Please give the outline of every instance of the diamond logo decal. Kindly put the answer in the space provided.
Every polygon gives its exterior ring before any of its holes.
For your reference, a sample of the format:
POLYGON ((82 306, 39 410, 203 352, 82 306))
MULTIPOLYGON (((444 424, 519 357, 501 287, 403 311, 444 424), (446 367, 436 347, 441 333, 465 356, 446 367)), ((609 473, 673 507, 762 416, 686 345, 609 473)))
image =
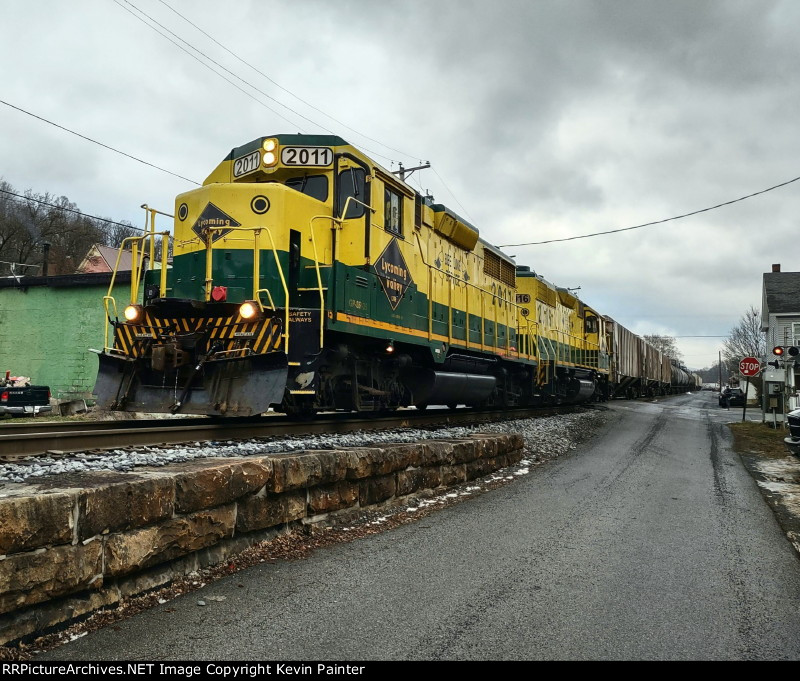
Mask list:
POLYGON ((212 233, 212 243, 230 232, 232 229, 217 229, 220 228, 231 228, 241 226, 241 224, 212 203, 208 203, 191 228, 200 238, 205 239, 206 233, 209 228, 216 228, 212 233))
POLYGON ((413 282, 406 262, 397 243, 397 239, 393 238, 375 263, 374 268, 393 311, 396 310, 407 289, 413 282))

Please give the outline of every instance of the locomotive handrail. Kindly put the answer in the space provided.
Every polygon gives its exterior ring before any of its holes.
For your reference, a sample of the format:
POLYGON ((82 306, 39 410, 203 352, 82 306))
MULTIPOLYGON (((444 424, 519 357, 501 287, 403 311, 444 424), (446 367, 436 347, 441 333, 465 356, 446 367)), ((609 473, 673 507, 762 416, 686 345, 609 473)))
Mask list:
POLYGON ((289 291, 280 262, 272 235, 269 228, 263 227, 269 237, 276 265, 284 291, 285 299, 285 317, 284 340, 284 351, 288 358, 289 350, 289 338, 290 334, 289 321, 290 304, 289 303, 289 291))
MULTIPOLYGON (((341 229, 346 218, 349 207, 351 201, 361 205, 371 213, 375 213, 376 209, 368 205, 352 196, 349 196, 346 200, 340 217, 329 215, 320 215, 312 216, 309 222, 312 244, 314 252, 314 262, 320 299, 320 349, 324 347, 325 302, 325 298, 320 268, 320 262, 317 249, 313 222, 318 219, 330 220, 334 224, 332 228, 331 249, 331 265, 334 265, 334 255, 336 251, 337 241, 336 231, 341 229)), ((332 277, 332 281, 335 281, 335 277, 332 277)), ((352 219, 360 219, 360 215, 359 218, 349 218, 352 219)))
POLYGON ((155 264, 155 238, 158 233, 162 236, 162 259, 161 274, 159 284, 159 297, 165 297, 167 288, 167 275, 166 273, 169 232, 167 231, 157 233, 155 230, 155 218, 156 214, 175 219, 173 215, 151 208, 146 203, 140 206, 147 212, 150 219, 149 229, 145 228, 146 236, 149 231, 150 257, 150 262, 155 264))
POLYGON ((240 353, 242 357, 246 357, 255 354, 251 347, 244 347, 227 350, 222 350, 214 353, 209 359, 210 362, 222 356, 227 355, 233 354, 240 353))
POLYGON ((260 304, 261 304, 260 298, 260 294, 266 293, 269 299, 269 303, 272 310, 275 311, 276 309, 271 293, 268 289, 264 288, 262 289, 258 289, 255 293, 254 300, 260 304))
POLYGON ((103 297, 104 306, 106 314, 106 320, 104 324, 104 352, 109 351, 108 338, 108 333, 110 320, 109 305, 109 301, 113 302, 115 319, 118 318, 118 312, 115 299, 109 295, 103 297))
POLYGON ((378 212, 373 208, 352 196, 348 196, 345 202, 344 208, 342 212, 340 217, 332 217, 332 219, 341 224, 345 219, 358 219, 361 217, 355 218, 346 218, 347 212, 348 211, 350 202, 352 201, 361 205, 371 212, 373 213, 378 212))
MULTIPOLYGON (((267 226, 257 227, 211 227, 207 228, 208 236, 207 240, 206 263, 205 297, 206 301, 210 300, 212 279, 213 247, 213 241, 210 233, 217 231, 240 231, 253 233, 254 257, 253 298, 263 310, 263 306, 258 294, 264 290, 259 288, 260 270, 260 232, 265 230, 270 240, 270 247, 273 253, 277 269, 285 295, 285 321, 283 334, 284 338, 284 351, 288 356, 289 342, 289 291, 274 241, 270 230, 267 226)), ((270 302, 275 310, 274 303, 270 294, 270 302)))
MULTIPOLYGON (((147 236, 136 236, 132 237, 127 237, 122 241, 118 250, 117 251, 117 255, 110 282, 107 296, 111 296, 122 254, 125 249, 125 244, 129 242, 136 242, 145 240, 147 236)), ((137 303, 136 299, 133 295, 135 290, 139 288, 134 289, 135 271, 133 268, 134 264, 132 262, 131 287, 131 303, 137 303)), ((135 259, 135 251, 133 251, 133 256, 135 259)))
POLYGON ((138 302, 135 296, 138 291, 138 284, 137 279, 138 273, 136 269, 136 253, 135 242, 144 241, 148 236, 140 236, 126 237, 121 243, 117 251, 117 255, 107 293, 103 299, 106 315, 106 319, 104 323, 104 351, 108 351, 108 335, 110 320, 108 301, 112 301, 114 308, 114 318, 118 319, 118 311, 115 299, 113 298, 112 293, 120 263, 122 254, 125 249, 125 244, 133 241, 132 256, 131 287, 131 304, 138 302))
MULTIPOLYGON (((599 368, 599 353, 600 345, 558 329, 541 329, 538 322, 527 321, 525 331, 543 341, 545 353, 549 359, 577 365, 599 368), (597 351, 597 358, 593 361, 587 358, 590 351, 597 351)), ((482 287, 459 278, 458 282, 475 289, 481 296, 481 338, 480 345, 482 350, 486 350, 485 335, 485 304, 486 296, 492 296, 502 301, 505 308, 504 312, 506 332, 505 339, 505 352, 510 355, 509 314, 512 307, 518 309, 517 326, 518 335, 522 326, 520 322, 522 305, 503 298, 482 287)), ((448 303, 449 310, 448 331, 448 340, 452 343, 452 288, 457 276, 428 262, 419 235, 415 233, 420 255, 423 263, 429 270, 429 312, 428 316, 429 330, 429 341, 432 337, 432 303, 433 299, 432 274, 435 271, 449 278, 448 303)), ((520 352, 518 341, 514 354, 518 357, 522 356, 530 360, 542 355, 542 349, 538 343, 530 343, 527 352, 520 352), (530 352, 535 345, 538 352, 530 352)), ((493 316, 494 329, 492 349, 498 350, 503 346, 498 345, 497 310, 496 305, 493 316)), ((469 315, 468 312, 465 327, 465 345, 469 348, 469 315)))
MULTIPOLYGON (((505 299, 490 291, 468 281, 463 281, 455 275, 428 262, 418 233, 415 233, 421 259, 424 265, 428 268, 429 274, 428 289, 429 293, 428 298, 429 309, 428 314, 428 329, 429 341, 432 340, 432 306, 433 298, 432 273, 435 271, 444 275, 450 279, 451 283, 456 280, 461 284, 465 284, 469 288, 473 288, 480 294, 481 308, 480 350, 487 350, 487 345, 485 341, 485 296, 492 296, 500 299, 506 304, 519 310, 523 309, 521 305, 505 299)), ((497 328, 497 314, 496 309, 494 315, 495 319, 494 342, 490 347, 497 349, 501 347, 497 342, 498 337, 497 328)), ((469 325, 468 302, 467 305, 467 316, 465 326, 465 345, 469 348, 469 325)), ((506 332, 506 343, 505 347, 506 353, 511 354, 510 347, 510 337, 506 332)), ((530 360, 535 357, 535 353, 527 353, 526 358, 530 360)), ((506 308, 506 328, 508 329, 508 308, 506 308)), ((518 357, 522 354, 517 347, 515 352, 518 357)), ((528 327, 532 324, 538 326, 538 322, 528 322, 528 327)), ((450 307, 450 316, 452 319, 452 307, 450 307)), ((469 300, 468 294, 465 300, 469 300)), ((519 330, 519 320, 517 324, 519 330)))
MULTIPOLYGON (((324 331, 325 309, 325 298, 321 279, 320 264, 314 230, 314 221, 318 219, 328 219, 334 222, 338 222, 333 216, 321 215, 311 217, 309 224, 314 255, 314 264, 317 280, 320 299, 320 327, 319 331, 320 337, 320 348, 324 348, 324 331)), ((333 253, 334 244, 331 244, 331 257, 333 253)), ((335 237, 332 234, 332 242, 335 237)))

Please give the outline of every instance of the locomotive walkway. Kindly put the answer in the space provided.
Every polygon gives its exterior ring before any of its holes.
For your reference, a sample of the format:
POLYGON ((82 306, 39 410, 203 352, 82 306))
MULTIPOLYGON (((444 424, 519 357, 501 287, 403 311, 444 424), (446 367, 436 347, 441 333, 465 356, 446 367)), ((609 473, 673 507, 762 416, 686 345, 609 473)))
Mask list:
POLYGON ((206 586, 207 594, 226 598, 198 608, 199 591, 77 640, 38 658, 51 660, 216 659, 266 660, 475 659, 800 659, 800 561, 737 455, 723 422, 737 417, 718 408, 714 394, 701 392, 656 402, 614 402, 610 408, 618 415, 598 438, 567 456, 534 469, 516 482, 392 531, 317 551, 307 560, 263 564, 206 586))

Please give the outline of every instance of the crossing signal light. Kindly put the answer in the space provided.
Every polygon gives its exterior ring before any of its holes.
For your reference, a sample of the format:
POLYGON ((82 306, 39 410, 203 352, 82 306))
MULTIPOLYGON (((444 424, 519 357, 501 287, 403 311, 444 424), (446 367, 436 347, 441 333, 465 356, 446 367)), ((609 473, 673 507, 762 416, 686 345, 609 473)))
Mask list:
POLYGON ((800 348, 793 346, 775 346, 772 351, 774 355, 780 357, 786 354, 792 357, 796 357, 800 352, 800 348))
POLYGON ((798 355, 800 353, 800 349, 797 348, 799 347, 792 346, 788 348, 788 354, 793 357, 798 355))
POLYGON ((773 354, 777 356, 782 356, 784 353, 784 348, 781 346, 777 346, 773 348, 773 354))

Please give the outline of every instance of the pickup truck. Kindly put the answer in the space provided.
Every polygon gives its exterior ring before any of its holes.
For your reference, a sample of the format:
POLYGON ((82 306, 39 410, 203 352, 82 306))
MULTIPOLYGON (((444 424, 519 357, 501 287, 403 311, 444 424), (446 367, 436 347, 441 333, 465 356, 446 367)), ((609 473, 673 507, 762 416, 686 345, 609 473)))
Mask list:
POLYGON ((35 416, 52 410, 50 403, 51 392, 48 386, 30 386, 30 379, 23 377, 10 377, 10 371, 6 371, 5 378, 0 375, 0 416, 7 414, 14 416, 35 416))

